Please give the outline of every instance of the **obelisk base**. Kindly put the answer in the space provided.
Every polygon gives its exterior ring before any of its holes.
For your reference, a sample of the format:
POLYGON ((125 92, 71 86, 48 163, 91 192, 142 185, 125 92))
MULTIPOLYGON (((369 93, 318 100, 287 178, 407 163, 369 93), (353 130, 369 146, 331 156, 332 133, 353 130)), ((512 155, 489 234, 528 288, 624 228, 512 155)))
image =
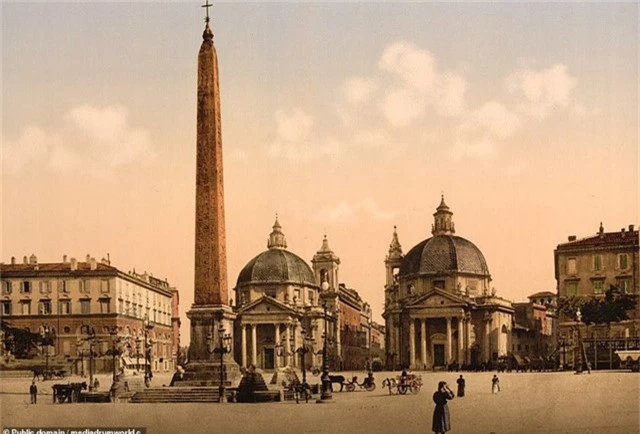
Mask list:
POLYGON ((233 357, 233 322, 236 316, 230 306, 222 305, 193 305, 187 315, 191 322, 191 341, 189 349, 189 359, 181 378, 174 382, 174 386, 191 386, 210 387, 223 385, 228 386, 240 378, 240 369, 233 357), (231 340, 222 345, 228 345, 231 352, 223 354, 221 365, 220 356, 220 325, 224 328, 224 335, 231 335, 231 340))

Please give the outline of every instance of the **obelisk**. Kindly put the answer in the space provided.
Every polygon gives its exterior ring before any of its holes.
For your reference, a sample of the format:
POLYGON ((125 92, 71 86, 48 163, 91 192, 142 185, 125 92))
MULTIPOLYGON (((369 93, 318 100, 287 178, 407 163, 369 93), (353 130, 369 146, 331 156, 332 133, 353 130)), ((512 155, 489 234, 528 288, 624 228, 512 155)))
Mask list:
MULTIPOLYGON (((213 42, 213 35, 209 22, 208 7, 212 5, 207 2, 205 6, 207 10, 206 23, 198 58, 196 192, 194 302, 187 314, 191 324, 191 340, 189 350, 189 360, 184 379, 191 383, 201 385, 215 385, 220 383, 220 352, 212 351, 217 347, 221 347, 220 332, 223 327, 225 335, 230 335, 231 339, 223 342, 232 349, 233 321, 236 316, 229 304, 229 295, 227 279, 226 246, 224 204, 221 116, 217 54, 213 42)), ((225 356, 224 365, 231 364, 236 366, 231 353, 225 356)))

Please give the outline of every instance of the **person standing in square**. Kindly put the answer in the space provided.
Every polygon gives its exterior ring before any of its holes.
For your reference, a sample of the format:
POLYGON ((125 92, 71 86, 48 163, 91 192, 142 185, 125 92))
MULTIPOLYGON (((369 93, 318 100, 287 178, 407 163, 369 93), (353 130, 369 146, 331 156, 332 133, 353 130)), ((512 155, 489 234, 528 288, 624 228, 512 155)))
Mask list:
POLYGON ((31 404, 36 404, 37 402, 37 397, 38 389, 36 383, 35 385, 35 381, 32 381, 32 383, 30 387, 30 390, 31 404))

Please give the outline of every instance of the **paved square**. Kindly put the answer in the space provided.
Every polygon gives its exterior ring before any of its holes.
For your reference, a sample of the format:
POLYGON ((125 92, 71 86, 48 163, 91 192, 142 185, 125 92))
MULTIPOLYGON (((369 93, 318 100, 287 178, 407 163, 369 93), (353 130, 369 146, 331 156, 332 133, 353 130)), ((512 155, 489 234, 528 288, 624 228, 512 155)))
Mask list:
MULTIPOLYGON (((62 426, 85 427, 121 427, 146 426, 149 434, 228 432, 233 433, 281 433, 285 432, 334 433, 430 433, 433 406, 431 396, 440 380, 446 380, 455 392, 456 373, 423 373, 424 388, 416 395, 391 395, 380 386, 384 378, 398 373, 376 373, 377 389, 373 392, 362 391, 334 393, 335 403, 328 405, 284 403, 246 404, 52 404, 50 395, 40 397, 39 404, 29 406, 28 379, 3 381, 1 387, 2 427, 15 426, 50 427, 62 426)), ((453 399, 449 404, 453 433, 640 433, 640 375, 628 372, 596 372, 592 374, 575 375, 569 372, 553 373, 500 373, 502 392, 491 395, 491 379, 493 372, 483 373, 463 373, 467 381, 466 397, 453 399)), ((40 390, 50 389, 53 382, 41 383, 40 390)))

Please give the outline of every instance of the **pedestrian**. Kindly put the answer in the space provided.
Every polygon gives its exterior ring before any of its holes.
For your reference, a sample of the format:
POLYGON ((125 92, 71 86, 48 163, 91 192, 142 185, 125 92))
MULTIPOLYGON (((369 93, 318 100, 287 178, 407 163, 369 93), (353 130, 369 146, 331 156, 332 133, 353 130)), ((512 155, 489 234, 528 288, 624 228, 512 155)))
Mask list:
POLYGON ((94 380, 93 386, 93 390, 96 391, 99 389, 100 385, 100 383, 97 377, 94 380))
POLYGON ((462 375, 461 374, 457 380, 457 396, 460 397, 464 397, 465 393, 465 388, 466 382, 462 375))
POLYGON ((30 387, 30 390, 31 404, 36 404, 37 402, 37 397, 38 389, 36 383, 35 385, 35 381, 32 381, 32 383, 30 387))
POLYGON ((496 388, 498 393, 499 391, 500 393, 500 385, 498 376, 495 373, 492 379, 492 394, 496 393, 496 388))
POLYGON ((433 413, 432 428, 433 432, 437 434, 443 434, 451 429, 449 410, 447 404, 447 400, 450 400, 454 398, 454 394, 448 387, 446 382, 442 381, 438 385, 438 390, 433 395, 433 400, 436 405, 433 413))

